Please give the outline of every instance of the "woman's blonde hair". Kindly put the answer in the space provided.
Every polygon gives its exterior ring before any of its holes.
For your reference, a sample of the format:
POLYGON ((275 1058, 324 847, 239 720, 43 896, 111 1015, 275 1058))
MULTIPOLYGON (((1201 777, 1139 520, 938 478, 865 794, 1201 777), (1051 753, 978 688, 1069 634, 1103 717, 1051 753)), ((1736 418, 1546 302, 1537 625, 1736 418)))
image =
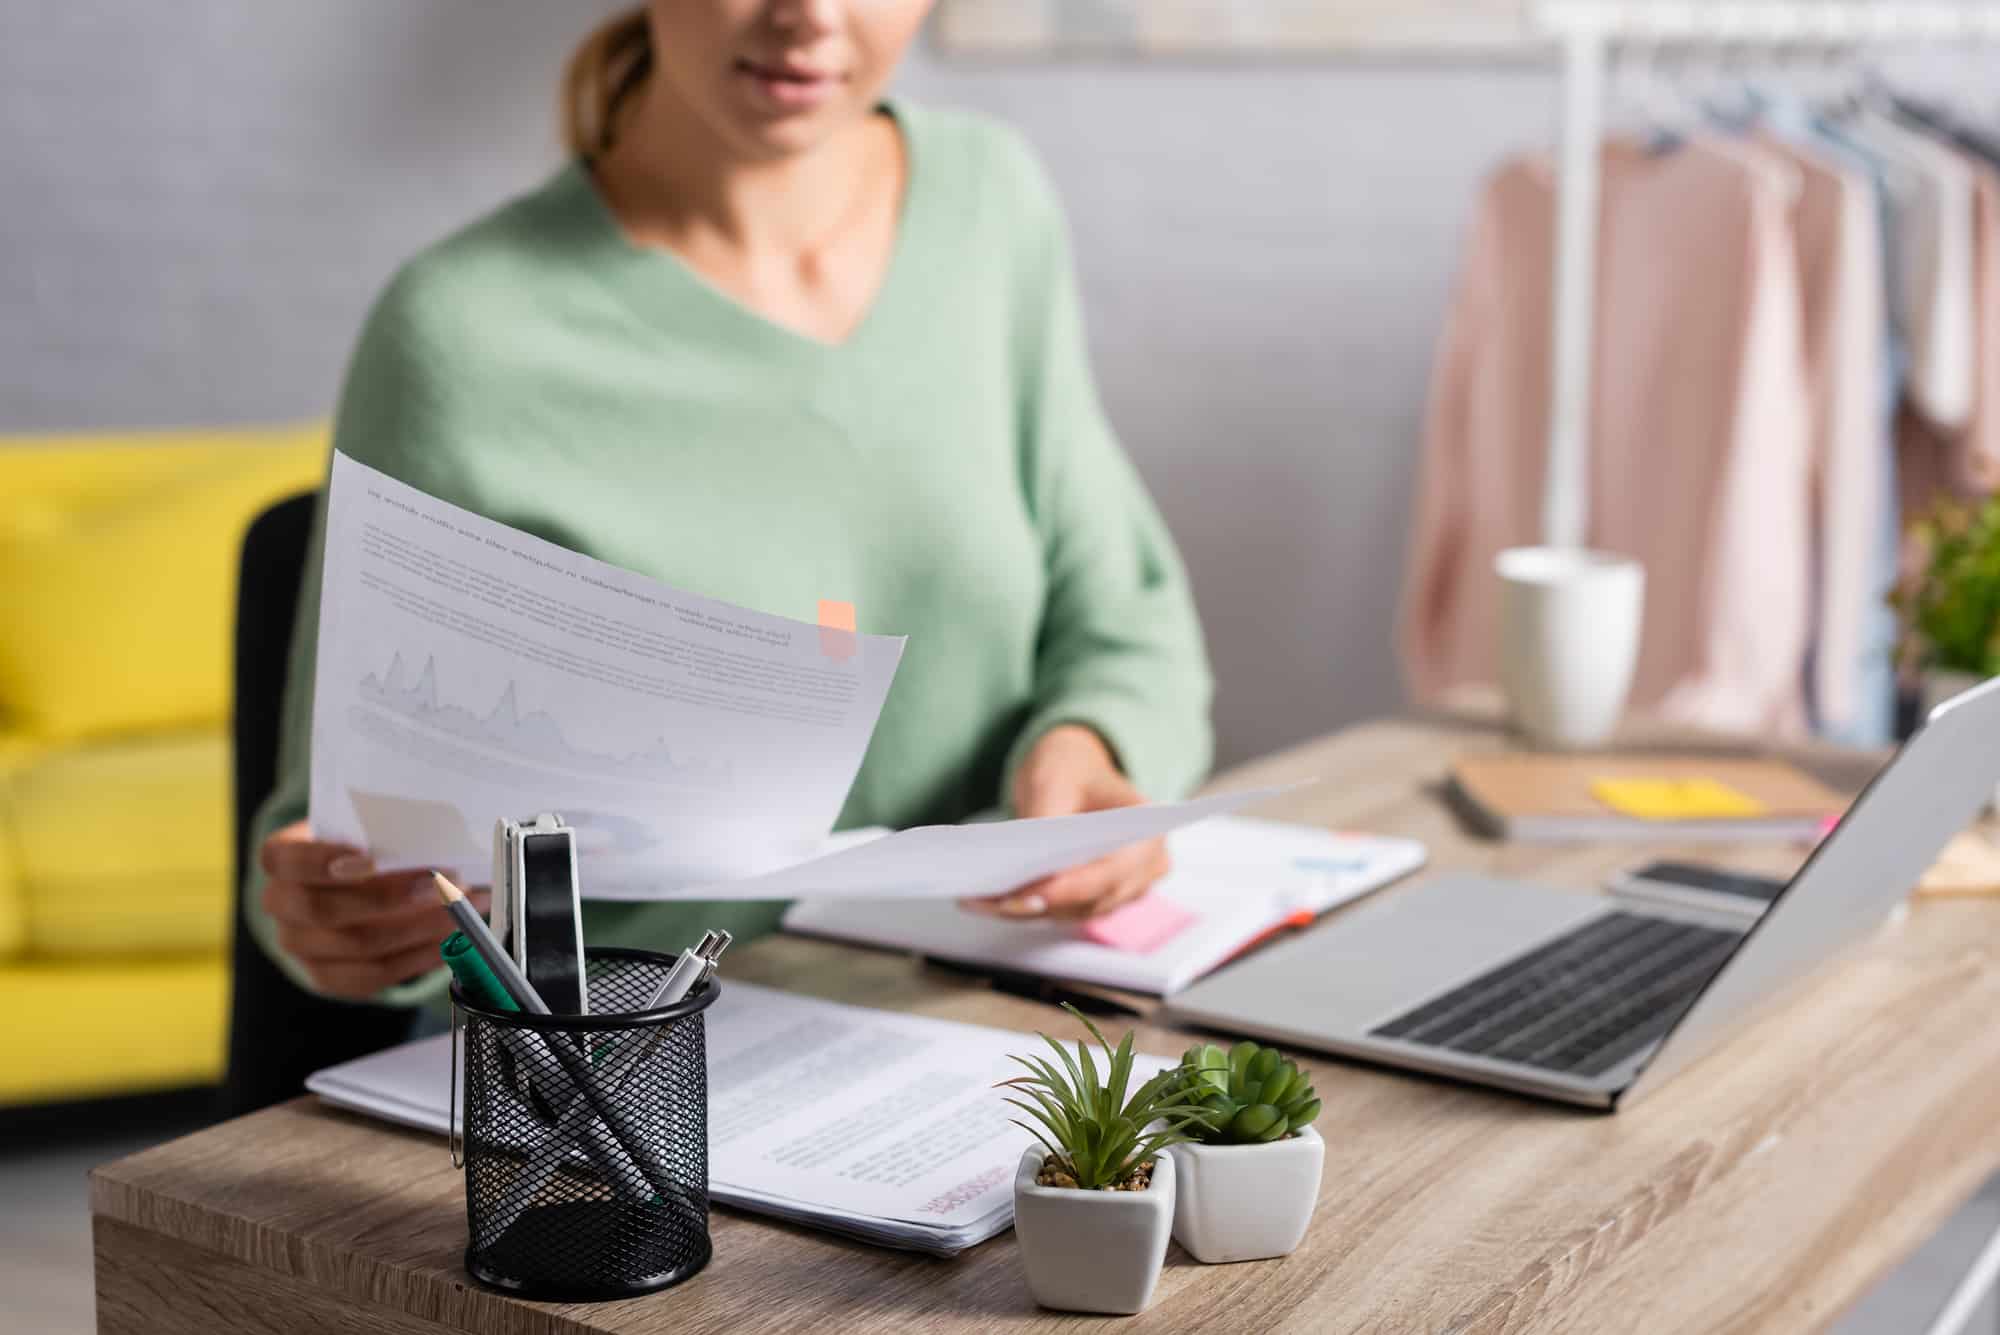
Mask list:
POLYGON ((653 50, 647 8, 641 4, 606 21, 586 37, 569 58, 563 78, 559 105, 562 140, 568 153, 589 162, 612 147, 623 115, 652 70, 653 50))

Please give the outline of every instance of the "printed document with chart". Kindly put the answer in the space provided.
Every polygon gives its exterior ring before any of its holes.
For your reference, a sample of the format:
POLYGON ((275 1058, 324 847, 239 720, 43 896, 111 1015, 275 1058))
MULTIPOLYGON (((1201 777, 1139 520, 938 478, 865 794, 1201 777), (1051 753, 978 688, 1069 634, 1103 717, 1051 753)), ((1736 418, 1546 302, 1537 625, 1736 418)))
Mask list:
POLYGON ((888 691, 905 641, 767 615, 683 592, 450 505, 336 452, 330 482, 314 706, 310 820, 320 836, 370 848, 381 865, 439 866, 486 879, 494 820, 554 810, 577 829, 587 894, 647 898, 665 889, 765 872, 817 852, 845 801, 888 691))

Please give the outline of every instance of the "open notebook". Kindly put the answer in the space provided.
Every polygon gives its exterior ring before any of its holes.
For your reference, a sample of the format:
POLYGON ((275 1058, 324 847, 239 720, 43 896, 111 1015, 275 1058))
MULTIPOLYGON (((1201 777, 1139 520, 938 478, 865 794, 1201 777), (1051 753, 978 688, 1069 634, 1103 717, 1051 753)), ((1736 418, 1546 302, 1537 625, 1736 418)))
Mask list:
POLYGON ((1315 915, 1381 887, 1423 865, 1425 847, 1412 839, 1333 833, 1315 827, 1228 816, 1213 816, 1168 835, 1173 870, 1150 892, 1149 903, 1119 923, 1015 922, 970 914, 950 902, 854 899, 799 901, 788 910, 782 923, 788 931, 917 952, 961 964, 1160 995, 1179 991, 1274 929, 1308 923, 1315 915))
MULTIPOLYGON (((832 1003, 726 979, 716 1003, 706 1013, 709 1082, 710 1194, 715 1201, 891 1247, 951 1255, 1011 1226, 1013 1171, 1031 1137, 1008 1120, 1014 1112, 991 1085, 1021 1071, 1007 1056, 1046 1049, 1033 1035, 832 1003)), ((447 1128, 451 1050, 449 1035, 414 1042, 317 1072, 306 1088, 337 1106, 443 1135, 447 1128)), ((1140 1056, 1134 1074, 1144 1078, 1172 1063, 1167 1058, 1140 1056)), ((1051 1033, 1068 1039, 1077 1027, 1051 1012, 1051 1033)))

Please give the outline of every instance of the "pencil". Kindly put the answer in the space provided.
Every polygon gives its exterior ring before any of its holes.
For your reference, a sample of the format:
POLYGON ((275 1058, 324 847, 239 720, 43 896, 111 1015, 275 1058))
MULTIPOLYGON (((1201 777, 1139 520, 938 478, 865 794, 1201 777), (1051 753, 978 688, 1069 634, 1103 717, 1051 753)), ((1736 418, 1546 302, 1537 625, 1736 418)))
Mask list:
POLYGON ((547 1015, 551 1012, 508 953, 499 945, 482 917, 460 889, 441 873, 433 871, 432 876, 444 905, 474 948, 523 1010, 533 1014, 547 1015))

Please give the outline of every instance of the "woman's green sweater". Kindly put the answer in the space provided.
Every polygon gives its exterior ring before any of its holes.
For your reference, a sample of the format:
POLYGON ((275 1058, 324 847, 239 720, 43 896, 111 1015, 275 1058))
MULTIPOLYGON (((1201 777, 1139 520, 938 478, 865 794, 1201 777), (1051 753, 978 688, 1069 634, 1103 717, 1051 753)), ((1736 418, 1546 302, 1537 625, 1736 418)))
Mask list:
MULTIPOLYGON (((632 245, 579 165, 417 257, 394 280, 366 321, 335 424, 337 449, 447 501, 701 595, 810 621, 822 599, 852 602, 860 631, 908 635, 908 646, 840 824, 897 826, 953 820, 1004 803, 1012 768, 1040 732, 1068 720, 1099 730, 1137 784, 1152 796, 1180 795, 1201 777, 1210 758, 1210 677, 1188 583, 1167 531, 1109 428, 1092 385, 1063 218, 1046 177, 1016 135, 969 116, 894 104, 911 164, 891 266, 861 326, 837 346, 777 327, 714 289, 670 253, 632 245)), ((712 924, 749 937, 773 926, 781 905, 587 904, 587 940, 676 950, 712 924)), ((253 840, 305 815, 319 575, 316 539, 293 654, 277 789, 253 827, 253 840)), ((252 872, 245 911, 259 941, 301 978, 275 945, 252 872)), ((383 1000, 411 1005, 437 995, 441 974, 392 989, 383 1000)))

